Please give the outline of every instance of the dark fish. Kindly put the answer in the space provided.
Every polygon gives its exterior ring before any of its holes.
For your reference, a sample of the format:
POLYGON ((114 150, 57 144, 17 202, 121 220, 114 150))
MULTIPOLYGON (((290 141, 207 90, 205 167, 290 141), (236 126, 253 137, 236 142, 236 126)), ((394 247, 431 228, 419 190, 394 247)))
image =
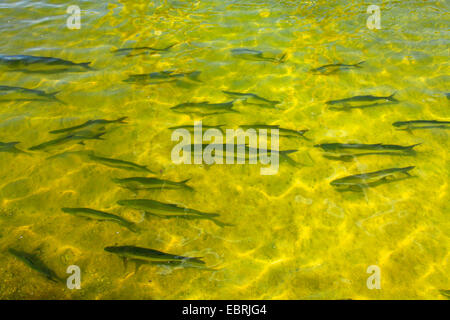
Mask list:
MULTIPOLYGON (((273 154, 278 155, 279 161, 284 161, 292 165, 296 166, 299 164, 287 155, 297 152, 299 150, 276 150, 257 148, 252 148, 244 144, 213 144, 201 144, 202 152, 207 147, 214 149, 213 156, 217 157, 221 157, 225 159, 229 157, 237 161, 240 160, 250 161, 251 160, 257 160, 261 155, 265 155, 269 156, 273 154)), ((189 146, 191 154, 194 157, 196 154, 197 144, 190 144, 189 146)))
POLYGON ((335 160, 348 161, 352 160, 356 157, 370 155, 396 155, 401 154, 405 155, 414 153, 413 148, 421 144, 421 143, 416 144, 407 146, 393 145, 383 144, 353 144, 331 143, 325 144, 320 144, 313 146, 321 149, 326 152, 338 154, 338 156, 329 155, 325 155, 325 157, 335 160))
POLYGON ((243 48, 239 48, 235 49, 232 49, 231 52, 234 57, 246 60, 257 61, 263 61, 275 63, 284 63, 287 55, 285 52, 280 58, 265 56, 263 52, 261 51, 243 48))
POLYGON ((400 130, 404 130, 409 131, 419 129, 449 129, 450 127, 450 121, 428 120, 414 120, 410 121, 404 121, 394 122, 392 125, 400 130))
POLYGON ((227 95, 232 98, 239 99, 243 100, 245 104, 252 105, 256 105, 262 107, 274 107, 278 104, 282 102, 278 101, 272 101, 261 97, 255 94, 251 93, 244 93, 225 91, 221 91, 227 95))
POLYGON ((185 73, 174 73, 174 71, 163 71, 159 72, 155 72, 147 74, 142 74, 130 75, 127 79, 123 80, 124 82, 137 84, 144 85, 149 85, 165 83, 174 82, 187 81, 202 82, 198 78, 201 72, 200 71, 196 71, 185 73))
POLYGON ((86 70, 91 70, 93 69, 89 66, 90 62, 78 63, 70 61, 57 58, 49 57, 34 56, 24 55, 0 55, 0 64, 5 66, 16 71, 20 71, 34 73, 52 73, 68 71, 74 71, 73 69, 79 67, 86 70))
POLYGON ((376 106, 395 103, 400 102, 394 98, 395 93, 391 95, 383 97, 379 97, 371 95, 360 96, 356 96, 344 99, 328 101, 325 103, 328 105, 342 105, 342 108, 331 108, 329 109, 340 110, 359 108, 363 108, 376 106), (372 104, 366 104, 369 102, 375 102, 372 104))
POLYGON ((25 152, 21 150, 16 148, 16 145, 20 143, 21 142, 9 142, 3 143, 5 142, 0 142, 0 152, 18 153, 25 153, 25 152))
POLYGON ((84 123, 80 125, 62 129, 50 131, 49 133, 53 134, 57 134, 75 131, 88 127, 96 125, 100 125, 102 126, 115 123, 117 123, 124 124, 128 122, 123 121, 129 117, 122 117, 117 119, 113 120, 95 119, 97 120, 89 120, 84 123))
POLYGON ((170 51, 168 50, 173 47, 177 44, 176 43, 164 48, 161 49, 157 48, 144 46, 140 47, 132 48, 123 48, 112 51, 117 55, 126 55, 127 57, 131 57, 141 55, 148 54, 152 55, 158 53, 170 51))
POLYGON ((48 141, 38 145, 30 147, 29 150, 43 150, 55 146, 68 143, 69 142, 78 141, 78 143, 83 145, 85 140, 103 140, 102 136, 107 133, 104 131, 100 131, 102 132, 88 130, 79 131, 53 140, 48 141))
POLYGON ((290 137, 297 137, 304 138, 304 134, 308 131, 307 129, 299 130, 294 130, 290 129, 280 128, 279 125, 268 125, 258 124, 254 124, 252 125, 240 125, 239 127, 245 130, 250 129, 265 129, 269 130, 274 129, 278 129, 281 136, 290 137))
POLYGON ((387 183, 402 180, 406 178, 411 178, 409 171, 415 168, 413 165, 408 167, 398 168, 391 168, 373 172, 353 175, 341 178, 335 180, 330 183, 333 186, 341 189, 341 191, 361 191, 363 188, 374 187, 384 183, 387 183), (399 175, 403 175, 403 178, 397 176, 399 175))
POLYGON ((366 61, 362 61, 355 64, 344 64, 340 63, 336 64, 330 64, 319 67, 311 70, 311 72, 327 75, 338 72, 338 71, 343 70, 355 68, 361 68, 361 64, 362 64, 366 61))
POLYGON ((450 299, 450 290, 439 290, 441 294, 447 298, 448 299, 450 299))
MULTIPOLYGON (((171 130, 183 129, 187 130, 192 133, 193 133, 196 127, 197 126, 191 125, 180 125, 182 126, 178 126, 167 128, 171 130)), ((220 128, 226 125, 221 125, 211 126, 202 124, 202 131, 210 129, 216 129, 222 132, 223 134, 223 130, 224 129, 220 128)), ((199 126, 198 127, 199 129, 199 126)))
POLYGON ((21 101, 47 101, 51 102, 52 101, 58 102, 66 104, 54 96, 60 92, 60 91, 49 93, 39 90, 23 88, 24 87, 4 86, 0 86, 0 102, 21 101))
POLYGON ((132 162, 119 159, 109 158, 98 156, 93 153, 94 152, 89 152, 88 155, 89 159, 93 161, 109 167, 128 170, 137 171, 141 171, 151 173, 155 173, 146 167, 148 166, 137 165, 139 164, 137 164, 132 162))
POLYGON ((226 226, 231 226, 231 225, 219 221, 214 218, 220 216, 220 214, 212 213, 207 213, 203 212, 193 209, 180 207, 175 204, 170 204, 148 199, 131 199, 129 200, 121 200, 117 201, 117 204, 135 209, 136 210, 141 210, 148 214, 156 216, 162 218, 173 218, 196 219, 207 219, 212 221, 219 226, 223 227, 226 226))
POLYGON ((232 110, 234 101, 223 103, 211 104, 207 101, 196 103, 183 103, 170 108, 171 110, 177 113, 191 114, 202 115, 213 115, 234 112, 239 112, 233 109, 232 110))
POLYGON ((157 189, 162 190, 162 189, 177 190, 182 189, 193 190, 193 188, 185 184, 191 179, 182 180, 184 181, 177 182, 166 180, 150 177, 129 177, 131 178, 111 179, 116 183, 123 187, 134 191, 141 190, 153 190, 157 189))
POLYGON ((107 221, 111 221, 123 226, 127 228, 133 232, 137 232, 137 228, 136 224, 125 219, 119 216, 101 211, 96 210, 88 208, 62 208, 61 210, 66 213, 85 218, 94 220, 107 221))
POLYGON ((28 253, 10 248, 8 249, 9 253, 13 255, 17 258, 23 262, 32 269, 38 272, 43 275, 48 279, 54 282, 64 282, 64 280, 58 277, 54 271, 47 267, 45 263, 40 260, 38 256, 28 253))
POLYGON ((171 254, 162 252, 152 249, 145 248, 132 246, 110 246, 103 249, 108 252, 113 253, 124 259, 125 264, 128 260, 136 262, 136 272, 140 265, 144 263, 158 264, 175 265, 179 265, 189 267, 198 267, 202 268, 205 266, 205 262, 198 257, 189 257, 171 254))

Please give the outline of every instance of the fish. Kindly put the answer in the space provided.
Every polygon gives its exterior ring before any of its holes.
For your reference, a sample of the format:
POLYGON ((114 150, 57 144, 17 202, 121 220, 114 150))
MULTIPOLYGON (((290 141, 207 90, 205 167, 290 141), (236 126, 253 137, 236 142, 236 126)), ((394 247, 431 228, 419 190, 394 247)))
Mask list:
POLYGON ((109 158, 104 157, 95 155, 91 150, 89 153, 88 151, 88 158, 92 161, 96 162, 109 167, 128 170, 134 171, 138 171, 150 173, 154 173, 153 171, 147 168, 147 166, 140 165, 129 161, 119 159, 109 158))
POLYGON ((233 112, 237 113, 240 112, 233 109, 234 100, 229 102, 223 103, 211 104, 207 101, 200 102, 196 103, 191 103, 191 102, 179 104, 175 106, 170 108, 173 112, 180 113, 189 114, 204 115, 202 116, 220 114, 233 112))
POLYGON ((116 183, 123 187, 134 191, 143 190, 153 190, 157 189, 161 190, 164 189, 175 190, 184 189, 192 191, 194 189, 186 184, 190 179, 185 180, 177 182, 150 177, 130 177, 128 178, 124 178, 120 179, 116 178, 111 179, 116 183))
POLYGON ((300 164, 288 156, 289 154, 297 152, 299 150, 294 149, 286 150, 274 150, 270 149, 254 148, 247 147, 247 152, 249 153, 258 154, 259 156, 263 155, 267 155, 278 154, 278 156, 279 160, 288 163, 293 166, 297 166, 300 164))
POLYGON ((237 49, 232 49, 231 52, 234 57, 246 60, 257 61, 262 61, 276 63, 284 63, 287 55, 285 52, 280 58, 265 56, 263 52, 258 50, 254 50, 245 48, 235 48, 237 49))
POLYGON ((132 246, 108 246, 103 249, 107 252, 112 253, 117 255, 123 259, 125 265, 128 260, 136 262, 136 271, 139 269, 140 265, 145 263, 156 264, 175 265, 179 265, 187 267, 197 267, 204 268, 206 264, 200 257, 190 257, 166 253, 152 249, 140 247, 132 246))
POLYGON ((362 61, 354 64, 345 64, 341 63, 333 64, 328 64, 311 70, 311 72, 326 75, 332 74, 337 72, 341 70, 343 70, 355 68, 362 68, 361 65, 366 61, 362 61))
POLYGON ((413 120, 409 121, 401 121, 395 122, 391 125, 399 129, 396 130, 404 130, 408 131, 420 129, 449 129, 450 127, 450 121, 430 120, 413 120))
POLYGON ((450 299, 450 290, 439 290, 441 294, 447 298, 448 299, 450 299))
POLYGON ((318 144, 313 147, 319 148, 328 153, 336 153, 340 155, 336 156, 330 155, 325 155, 325 157, 334 160, 348 161, 352 160, 356 157, 370 155, 391 155, 404 154, 402 155, 413 154, 415 152, 413 148, 422 144, 420 143, 407 146, 396 145, 382 144, 363 144, 351 143, 347 144, 343 143, 326 143, 324 144, 318 144))
POLYGON ((160 49, 152 47, 144 46, 132 48, 122 48, 112 51, 117 55, 125 55, 128 57, 132 57, 140 55, 148 54, 152 55, 158 53, 170 51, 168 50, 178 44, 176 43, 160 49))
POLYGON ((54 73, 68 71, 74 71, 75 68, 83 70, 94 70, 90 65, 91 62, 76 63, 71 61, 65 60, 59 58, 38 56, 24 55, 0 55, 0 65, 6 66, 6 67, 15 71, 19 71, 33 73, 54 73))
POLYGON ((64 283, 63 279, 57 276, 57 274, 46 265, 38 256, 22 251, 11 248, 9 247, 8 252, 27 265, 27 266, 43 275, 49 280, 55 282, 60 282, 64 283))
POLYGON ((143 85, 151 85, 165 83, 185 81, 202 82, 198 78, 202 71, 196 71, 184 73, 174 73, 174 71, 162 71, 160 72, 155 72, 147 74, 139 74, 129 75, 127 79, 123 80, 123 82, 138 84, 143 85))
POLYGON ((129 117, 122 117, 114 120, 97 119, 95 120, 89 120, 82 124, 75 126, 72 127, 55 130, 48 132, 51 134, 58 134, 75 131, 88 127, 97 125, 101 125, 102 126, 115 123, 126 124, 127 122, 123 121, 129 117))
POLYGON ((402 180, 406 178, 410 178, 412 176, 408 173, 416 166, 407 166, 409 167, 397 168, 391 168, 372 172, 353 175, 333 180, 330 184, 337 188, 341 188, 341 191, 361 191, 363 188, 374 187, 379 185, 385 183, 402 180), (398 175, 403 176, 403 178, 396 176, 398 175))
POLYGON ((24 87, 6 86, 2 85, 0 88, 0 102, 21 101, 43 101, 52 102, 52 101, 61 103, 66 104, 60 100, 55 96, 61 91, 58 91, 47 93, 41 90, 22 88, 24 87))
MULTIPOLYGON (((187 130, 192 133, 193 133, 196 127, 195 125, 182 125, 180 126, 170 127, 167 129, 174 130, 183 129, 187 130)), ((216 129, 223 133, 224 132, 222 128, 222 127, 226 125, 222 124, 222 125, 211 126, 202 124, 201 129, 202 127, 202 131, 204 131, 210 129, 216 129)), ((200 128, 198 125, 197 128, 200 128)))
POLYGON ((225 94, 232 98, 238 99, 242 99, 243 100, 245 104, 252 105, 256 105, 262 107, 275 107, 276 105, 282 103, 279 101, 275 101, 269 100, 252 93, 243 93, 227 91, 221 91, 225 94))
POLYGON ((296 130, 281 128, 277 125, 252 124, 254 125, 240 125, 239 127, 245 130, 250 129, 268 129, 266 130, 278 129, 281 136, 290 137, 296 137, 305 138, 304 134, 309 131, 308 129, 296 130))
POLYGON ((94 220, 107 221, 115 222, 116 223, 127 228, 128 229, 133 232, 137 232, 138 230, 136 224, 123 218, 119 216, 101 211, 88 208, 62 208, 61 210, 66 213, 76 216, 94 220))
MULTIPOLYGON (((262 155, 267 155, 278 154, 278 158, 282 161, 286 162, 294 166, 298 166, 298 163, 288 156, 289 154, 297 152, 299 150, 276 150, 257 148, 252 148, 247 145, 243 144, 213 144, 202 144, 201 147, 203 151, 207 146, 215 150, 212 153, 213 156, 222 156, 223 160, 229 156, 235 160, 257 160, 262 155)), ((199 144, 191 144, 187 146, 189 146, 191 153, 192 157, 195 157, 197 146, 199 144)))
POLYGON ((17 148, 15 146, 21 142, 0 142, 0 152, 19 153, 27 153, 17 148))
POLYGON ((344 99, 327 101, 326 104, 329 105, 342 105, 342 108, 329 108, 336 110, 342 110, 358 108, 363 108, 376 106, 388 104, 393 104, 400 102, 394 98, 395 93, 391 94, 393 95, 387 96, 383 96, 379 97, 371 95, 356 96, 344 99), (375 102, 371 104, 366 104, 371 102, 375 102))
POLYGON ((84 140, 105 140, 101 137, 107 132, 103 131, 100 132, 88 130, 83 130, 55 139, 30 147, 28 150, 36 151, 37 150, 43 150, 59 145, 69 143, 67 142, 80 141, 77 143, 84 145, 84 140))
POLYGON ((220 216, 220 214, 214 213, 207 213, 203 212, 193 209, 180 207, 174 204, 165 203, 153 200, 145 199, 131 199, 127 200, 121 200, 117 201, 117 204, 123 206, 131 208, 137 210, 141 210, 148 214, 156 216, 162 218, 172 218, 195 219, 206 219, 210 220, 216 224, 221 227, 228 226, 233 226, 230 224, 224 223, 217 220, 216 217, 220 216))

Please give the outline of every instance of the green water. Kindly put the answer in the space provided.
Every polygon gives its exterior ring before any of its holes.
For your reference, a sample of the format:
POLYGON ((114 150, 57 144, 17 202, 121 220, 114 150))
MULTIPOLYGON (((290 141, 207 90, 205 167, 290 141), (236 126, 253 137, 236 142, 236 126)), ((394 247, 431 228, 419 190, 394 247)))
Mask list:
POLYGON ((81 30, 67 29, 67 1, 4 1, 0 4, 1 54, 51 56, 80 63, 90 61, 94 71, 34 74, 1 69, 0 85, 27 87, 51 92, 60 91, 57 97, 66 103, 8 101, 0 104, 0 142, 21 141, 16 147, 26 153, 0 152, 0 299, 445 299, 440 290, 449 290, 449 129, 395 130, 392 122, 421 119, 450 121, 449 89, 449 3, 445 1, 205 1, 91 1, 73 2, 81 7, 81 30), (170 156, 173 144, 169 127, 192 124, 196 120, 233 129, 242 124, 276 124, 289 129, 308 129, 304 139, 280 138, 280 150, 299 150, 289 156, 299 164, 281 163, 277 175, 261 176, 260 165, 174 165, 170 156), (201 257, 212 270, 143 264, 136 273, 132 262, 125 269, 119 256, 104 251, 105 246, 133 245, 186 256, 201 257), (164 219, 144 216, 141 212, 117 205, 118 199, 148 198, 221 215, 220 219, 235 226, 222 228, 207 220, 164 219), (230 100, 221 90, 253 93, 281 103, 274 109, 235 103, 236 113, 199 117, 175 113, 169 108, 183 102, 226 102, 230 100), (415 155, 369 155, 347 162, 326 159, 315 144, 328 142, 412 145, 418 143, 415 155), (126 116, 128 124, 108 126, 103 140, 85 140, 85 145, 70 143, 39 151, 26 149, 55 138, 49 131, 77 125, 91 119, 115 119, 126 116), (360 192, 338 192, 329 182, 348 175, 413 165, 412 178, 380 185, 360 192), (69 290, 65 285, 52 283, 8 252, 9 247, 35 254, 61 278, 70 264, 81 268, 81 289, 69 290), (141 175, 176 181, 188 179, 195 192, 183 190, 132 191, 118 187, 111 179, 141 175), (199 83, 172 83, 144 86, 122 82, 130 75, 165 70, 184 72, 201 71, 199 83), (331 110, 324 102, 360 95, 388 96, 394 93, 400 103, 346 111, 331 110), (116 214, 136 223, 143 230, 138 234, 111 222, 86 220, 62 212, 61 207, 86 207, 116 214), (121 159, 148 166, 156 175, 139 173, 102 166, 74 153, 48 159, 55 154, 92 149, 100 156, 121 159), (236 59, 229 51, 235 48, 256 49, 276 58, 287 52, 284 64, 236 59), (176 44, 170 51, 152 55, 118 56, 111 52, 119 48, 147 46, 162 48, 176 44), (310 70, 331 63, 353 64, 365 60, 363 66, 326 75, 315 74, 310 70), (369 30, 366 25, 368 5, 381 6, 381 30, 369 30), (378 265, 381 271, 381 290, 367 288, 369 265, 378 265))

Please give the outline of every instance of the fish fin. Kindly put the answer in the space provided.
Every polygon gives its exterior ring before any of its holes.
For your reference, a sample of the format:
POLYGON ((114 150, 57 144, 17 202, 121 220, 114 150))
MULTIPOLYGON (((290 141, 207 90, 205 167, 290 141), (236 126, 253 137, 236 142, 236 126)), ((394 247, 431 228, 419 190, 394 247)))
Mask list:
POLYGON ((138 272, 140 267, 144 264, 145 264, 145 262, 138 260, 134 261, 135 263, 135 273, 137 273, 138 272))
POLYGON ((360 65, 364 63, 365 63, 365 61, 361 61, 357 63, 352 66, 360 68, 362 67, 360 65))
POLYGON ((128 265, 128 259, 125 257, 123 257, 122 260, 124 268, 125 273, 126 272, 128 265))

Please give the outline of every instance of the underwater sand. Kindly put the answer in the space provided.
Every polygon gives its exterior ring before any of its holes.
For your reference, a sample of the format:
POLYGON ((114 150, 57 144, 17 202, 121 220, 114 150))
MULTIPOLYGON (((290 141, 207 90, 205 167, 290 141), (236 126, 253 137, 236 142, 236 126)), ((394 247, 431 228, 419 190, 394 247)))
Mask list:
POLYGON ((97 70, 75 73, 41 74, 1 71, 0 84, 60 92, 57 97, 65 102, 9 102, 0 104, 0 142, 21 141, 16 147, 23 150, 56 137, 47 132, 80 124, 91 119, 113 119, 128 116, 128 125, 112 125, 103 140, 87 140, 85 145, 74 144, 26 154, 0 153, 0 299, 446 299, 438 290, 449 290, 449 226, 450 130, 418 130, 411 132, 395 130, 392 122, 419 119, 450 120, 449 85, 449 3, 445 1, 373 1, 381 7, 381 30, 369 30, 366 26, 368 3, 361 1, 217 1, 82 1, 81 30, 67 29, 67 1, 4 1, 0 4, 1 53, 51 56, 77 62, 89 62, 97 70), (289 129, 309 129, 305 139, 280 138, 280 150, 297 149, 291 156, 299 166, 281 163, 278 175, 260 176, 261 165, 173 165, 170 154, 173 144, 169 127, 193 124, 195 119, 209 125, 225 124, 227 129, 254 123, 276 124, 289 129), (94 150, 96 154, 146 165, 160 178, 178 181, 187 179, 196 192, 164 190, 135 193, 120 187, 110 179, 140 175, 90 162, 75 154, 48 159, 62 151, 94 150), (134 245, 187 256, 202 257, 211 270, 144 265, 135 273, 133 262, 125 269, 120 258, 103 250, 110 245, 134 245), (207 220, 159 219, 116 205, 116 201, 135 197, 152 199, 221 214, 221 220, 235 225, 222 228, 207 220), (221 90, 255 93, 268 99, 281 101, 276 110, 236 103, 237 112, 200 118, 171 112, 170 107, 188 101, 226 102, 230 100, 221 90), (380 143, 406 145, 420 143, 414 156, 366 156, 346 163, 323 158, 323 152, 313 145, 328 142, 380 143), (348 175, 414 165, 413 178, 369 188, 362 192, 337 192, 329 182, 348 175), (71 290, 49 281, 7 252, 8 247, 35 253, 62 278, 70 264, 79 266, 82 273, 81 290, 71 290), (201 84, 167 83, 148 87, 123 82, 129 75, 165 70, 200 71, 201 84), (359 95, 387 96, 393 93, 401 103, 343 112, 330 110, 324 102, 359 95), (86 220, 63 213, 61 207, 87 207, 117 214, 137 223, 143 231, 136 234, 114 223, 86 220), (288 54, 285 64, 235 59, 229 51, 234 48, 256 49, 275 55, 288 54), (112 51, 123 47, 148 46, 162 48, 176 43, 170 51, 157 55, 115 56, 112 51), (314 74, 309 70, 331 63, 355 63, 366 60, 362 68, 345 70, 327 76, 314 74), (366 268, 374 264, 381 268, 381 290, 368 290, 366 268))

